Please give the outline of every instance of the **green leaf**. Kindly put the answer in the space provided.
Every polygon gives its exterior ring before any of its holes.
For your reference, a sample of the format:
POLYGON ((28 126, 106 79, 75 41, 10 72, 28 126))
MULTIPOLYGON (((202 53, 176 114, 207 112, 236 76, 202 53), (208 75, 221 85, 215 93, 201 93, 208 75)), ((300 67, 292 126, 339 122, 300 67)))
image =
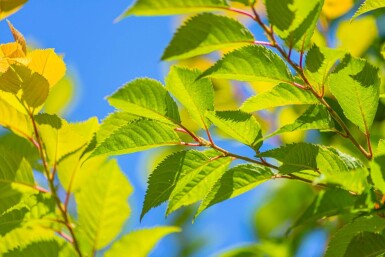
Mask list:
POLYGON ((111 248, 106 252, 105 257, 113 257, 117 256, 126 257, 131 256, 134 252, 136 257, 144 257, 149 256, 151 251, 162 238, 171 233, 180 232, 180 229, 176 227, 155 227, 148 229, 143 229, 131 232, 112 244, 111 248))
POLYGON ((31 166, 25 158, 16 152, 11 150, 7 147, 1 146, 0 149, 0 215, 1 214, 8 209, 17 203, 21 200, 24 194, 28 194, 37 192, 35 188, 35 184, 31 166))
POLYGON ((0 98, 0 125, 11 130, 12 131, 16 134, 25 138, 31 138, 33 134, 33 130, 32 125, 30 118, 26 115, 20 112, 5 101, 4 100, 0 98))
POLYGON ((255 150, 258 151, 262 144, 261 139, 262 139, 261 126, 253 115, 238 110, 236 111, 225 111, 207 112, 206 116, 213 124, 219 128, 224 132, 235 139, 244 144, 249 146, 255 150))
POLYGON ((385 252, 385 236, 376 233, 368 232, 361 232, 355 236, 349 244, 349 245, 344 256, 354 257, 369 256, 375 256, 379 257, 384 256, 385 252))
POLYGON ((25 195, 22 200, 0 216, 0 253, 8 252, 17 249, 23 248, 35 242, 52 239, 54 236, 54 232, 53 228, 55 225, 52 221, 58 218, 55 215, 55 202, 51 195, 40 193, 36 194, 25 195))
POLYGON ((209 53, 223 48, 238 47, 254 43, 254 37, 250 31, 240 23, 238 21, 228 17, 207 13, 202 13, 190 19, 181 27, 177 31, 168 47, 166 49, 161 59, 169 61, 188 58, 209 53), (194 38, 190 36, 194 34, 194 38))
POLYGON ((56 239, 45 240, 33 243, 28 245, 24 248, 19 248, 7 253, 1 256, 6 257, 26 257, 24 256, 33 257, 60 257, 77 256, 70 243, 67 242, 58 238, 54 238, 56 239))
POLYGON ((309 91, 300 89, 292 85, 286 84, 279 84, 269 91, 261 93, 251 97, 244 102, 240 108, 242 111, 249 112, 259 111, 265 109, 283 106, 290 105, 298 105, 315 104, 319 103, 318 99, 309 91))
POLYGON ((304 212, 298 220, 294 224, 292 227, 295 227, 306 223, 333 216, 349 213, 353 210, 356 201, 356 197, 344 190, 338 189, 331 189, 329 190, 321 191, 315 198, 308 208, 304 212))
POLYGON ((76 88, 74 79, 70 76, 66 76, 58 82, 55 86, 51 88, 47 99, 44 106, 44 112, 51 114, 56 114, 61 115, 68 113, 69 110, 72 110, 70 105, 75 95, 76 88))
POLYGON ((293 82, 293 77, 285 63, 277 54, 263 46, 255 45, 247 46, 233 51, 227 54, 220 60, 211 67, 205 71, 203 73, 199 78, 206 77, 224 79, 229 79, 243 81, 256 81, 279 82, 284 82, 289 83, 293 82))
POLYGON ((110 114, 102 121, 102 122, 96 134, 97 142, 102 142, 112 134, 118 129, 128 124, 138 120, 141 119, 140 117, 126 112, 115 112, 110 114))
POLYGON ((87 256, 96 250, 100 250, 106 246, 118 235, 130 213, 130 209, 127 200, 132 191, 131 186, 115 160, 111 160, 106 163, 100 169, 96 169, 75 195, 78 212, 78 224, 77 228, 83 239, 82 244, 82 250, 87 256))
POLYGON ((324 47, 318 47, 317 45, 313 45, 309 50, 306 56, 306 64, 305 71, 306 77, 309 81, 312 86, 316 89, 318 93, 322 93, 322 92, 327 81, 331 71, 336 62, 341 59, 345 56, 345 52, 340 50, 333 49, 324 47))
POLYGON ((203 211, 209 207, 220 202, 233 198, 242 194, 254 188, 260 184, 270 179, 274 175, 269 168, 257 165, 251 164, 242 164, 228 170, 214 185, 204 199, 201 204, 195 216, 196 217, 203 211))
POLYGON ((213 86, 210 80, 206 79, 196 80, 199 75, 200 77, 201 72, 197 70, 190 70, 190 69, 173 66, 170 71, 166 79, 166 87, 189 112, 190 115, 193 119, 200 127, 204 129, 209 127, 209 123, 205 117, 206 111, 210 111, 214 110, 214 93, 213 86))
POLYGON ((180 123, 180 119, 177 105, 166 90, 161 83, 155 80, 142 78, 129 82, 112 95, 107 98, 111 105, 128 113, 146 118, 152 119, 167 123, 169 124, 180 123))
POLYGON ((289 47, 294 47, 299 50, 301 50, 308 47, 319 17, 323 4, 323 0, 310 1, 304 0, 266 0, 266 8, 268 17, 270 24, 274 27, 274 31, 282 38, 289 47))
POLYGON ((352 20, 363 14, 380 8, 384 8, 385 6, 385 5, 384 1, 380 0, 365 0, 365 1, 359 8, 352 18, 351 20, 352 20))
POLYGON ((336 68, 330 76, 330 92, 336 97, 344 112, 347 118, 359 127, 362 132, 368 133, 373 122, 376 113, 379 100, 379 90, 380 80, 378 76, 378 69, 369 64, 368 62, 362 59, 353 58, 353 57, 347 54, 344 59, 336 68))
POLYGON ((53 164, 58 162, 64 157, 82 148, 88 144, 99 126, 97 118, 91 118, 87 121, 69 124, 68 122, 55 115, 43 114, 35 115, 35 120, 37 121, 40 134, 45 146, 49 163, 53 164))
POLYGON ((225 0, 186 0, 182 1, 178 0, 161 0, 157 1, 147 0, 137 0, 134 5, 129 8, 120 16, 120 19, 130 15, 152 16, 157 15, 170 15, 187 13, 211 11, 227 9, 229 7, 225 0))
POLYGON ((354 238, 362 232, 367 232, 378 233, 385 229, 385 221, 381 217, 375 216, 365 216, 354 219, 351 223, 346 225, 339 230, 331 237, 330 242, 327 248, 326 252, 325 257, 331 257, 340 256, 344 257, 357 256, 378 256, 376 255, 346 255, 350 251, 349 248, 353 246, 350 244, 354 238))
POLYGON ((188 205, 203 199, 212 186, 223 173, 230 162, 231 158, 225 158, 211 159, 221 154, 216 152, 207 154, 193 150, 189 150, 175 153, 166 157, 155 169, 151 174, 148 181, 148 186, 142 211, 141 218, 151 209, 168 200, 170 201, 167 213, 168 214, 184 205, 188 205))
POLYGON ((296 120, 292 123, 284 126, 280 128, 276 131, 271 134, 266 136, 265 138, 269 138, 277 135, 289 132, 308 130, 330 130, 334 128, 334 123, 326 108, 322 105, 312 105, 296 120))
POLYGON ((169 125, 149 120, 141 120, 125 125, 117 129, 108 137, 97 145, 91 156, 92 157, 99 155, 119 155, 131 153, 145 150, 157 147, 169 145, 178 145, 181 141, 174 129, 169 125))
POLYGON ((385 140, 380 140, 378 146, 377 152, 374 157, 374 158, 371 163, 371 170, 370 174, 375 187, 380 190, 384 195, 385 191, 385 140))
POLYGON ((367 178, 368 172, 367 170, 360 161, 333 148, 305 143, 297 143, 288 145, 259 154, 262 157, 272 157, 283 163, 279 168, 281 174, 295 173, 296 175, 300 175, 305 171, 312 171, 314 175, 320 174, 324 175, 316 179, 315 183, 324 183, 336 184, 346 189, 359 193, 363 192, 368 186, 367 178))

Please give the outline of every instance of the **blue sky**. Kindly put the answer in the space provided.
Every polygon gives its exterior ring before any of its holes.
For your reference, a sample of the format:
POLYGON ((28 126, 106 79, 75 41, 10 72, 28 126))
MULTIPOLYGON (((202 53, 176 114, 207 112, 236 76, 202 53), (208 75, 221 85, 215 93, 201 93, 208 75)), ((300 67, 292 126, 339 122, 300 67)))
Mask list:
MULTIPOLYGON (((126 82, 138 77, 150 77, 163 81, 163 77, 168 65, 159 61, 161 55, 172 35, 174 29, 173 18, 167 17, 148 18, 140 17, 130 17, 116 24, 112 21, 133 1, 127 0, 117 0, 113 1, 101 0, 31 0, 23 9, 9 19, 26 37, 30 41, 42 48, 55 48, 56 52, 64 54, 64 59, 70 72, 76 77, 78 88, 76 95, 76 105, 67 118, 72 121, 80 121, 96 115, 100 120, 113 110, 107 103, 104 98, 126 82)), ((207 237, 209 246, 203 251, 198 256, 207 256, 230 246, 255 241, 251 224, 253 212, 260 202, 264 195, 266 185, 262 187, 243 196, 212 207, 197 220, 194 225, 190 225, 186 230, 187 236, 193 233, 207 237)), ((164 219, 164 206, 152 211, 146 216, 140 225, 139 220, 139 214, 145 191, 145 174, 144 165, 147 155, 139 154, 119 157, 119 162, 135 188, 135 192, 131 200, 134 209, 127 229, 167 224, 168 220, 164 219)), ((168 252, 176 247, 174 238, 170 236, 165 240, 156 249, 152 255, 156 257, 169 256, 168 252)), ((1 40, 7 41, 12 40, 6 22, 0 23, 1 40)), ((223 145, 243 152, 243 148, 221 141, 223 145)), ((322 234, 317 236, 317 240, 324 238, 322 234)), ((303 250, 309 254, 308 248, 303 250)), ((314 249, 315 244, 309 244, 314 249)), ((303 256, 318 256, 315 254, 303 256)))

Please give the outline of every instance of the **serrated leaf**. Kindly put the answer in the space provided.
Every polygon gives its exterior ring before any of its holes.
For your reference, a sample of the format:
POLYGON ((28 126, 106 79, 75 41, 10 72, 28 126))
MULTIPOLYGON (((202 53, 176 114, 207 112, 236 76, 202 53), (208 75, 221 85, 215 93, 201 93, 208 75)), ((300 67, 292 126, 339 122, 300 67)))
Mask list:
POLYGON ((344 256, 354 257, 369 256, 382 257, 385 253, 385 236, 377 233, 367 232, 361 232, 354 237, 349 244, 344 256))
POLYGON ((352 18, 351 20, 352 20, 363 14, 380 8, 384 8, 385 7, 385 3, 381 0, 365 0, 365 1, 359 8, 352 18))
POLYGON ((82 242, 82 250, 85 255, 91 254, 94 251, 102 249, 106 246, 118 235, 130 213, 130 209, 127 200, 132 191, 131 186, 115 160, 110 160, 99 169, 95 170, 88 180, 84 183, 79 191, 75 195, 79 217, 77 229, 84 239, 82 242))
POLYGON ((243 81, 256 81, 279 82, 291 83, 293 79, 292 75, 283 60, 275 53, 263 46, 255 45, 247 46, 233 51, 226 55, 203 73, 199 78, 206 77, 224 79, 229 79, 243 81))
POLYGON ((273 175, 270 169, 262 166, 251 164, 242 164, 234 167, 225 172, 221 178, 216 182, 204 199, 201 204, 195 216, 196 217, 203 211, 209 207, 220 202, 233 198, 242 194, 254 188, 260 184, 270 179, 273 175))
POLYGON ((178 29, 169 45, 166 49, 161 59, 169 61, 188 58, 209 53, 223 48, 238 47, 254 43, 254 37, 250 31, 239 22, 229 17, 217 15, 209 13, 202 13, 190 19, 182 26, 178 29), (194 38, 190 36, 194 34, 194 38))
POLYGON ((168 125, 154 121, 148 120, 141 120, 123 126, 116 130, 108 137, 104 141, 99 143, 91 156, 104 155, 118 155, 131 153, 145 150, 157 147, 169 145, 177 145, 181 142, 179 137, 172 127, 168 125))
POLYGON ((151 251, 161 239, 171 233, 180 232, 180 229, 176 227, 153 227, 155 228, 143 229, 131 232, 112 244, 111 248, 106 252, 105 256, 108 257, 116 257, 114 256, 128 257, 135 253, 135 257, 145 257, 149 255, 151 251))
POLYGON ((141 118, 137 116, 126 112, 116 112, 109 114, 103 121, 96 134, 97 142, 102 142, 106 139, 118 129, 126 125, 135 121, 137 121, 141 118))
POLYGON ((157 15, 170 15, 187 13, 200 12, 219 10, 225 9, 229 6, 225 0, 186 0, 182 1, 178 0, 161 0, 157 1, 147 0, 138 0, 120 16, 120 19, 130 15, 152 16, 157 15))
POLYGON ((61 257, 76 256, 77 254, 73 249, 72 245, 65 241, 58 238, 48 240, 44 240, 32 243, 23 248, 19 248, 7 253, 1 256, 6 257, 22 257, 26 256, 31 257, 61 257))
POLYGON ((239 111, 225 111, 207 112, 206 116, 213 124, 219 128, 224 132, 235 139, 244 144, 249 146, 257 151, 261 146, 262 142, 261 141, 262 137, 261 126, 253 115, 244 112, 237 110, 239 111))
POLYGON ((285 125, 274 132, 266 136, 265 138, 269 138, 280 134, 297 131, 310 130, 330 130, 334 128, 334 122, 327 109, 322 105, 312 105, 297 119, 293 123, 285 125))
POLYGON ((12 131, 16 134, 26 138, 31 138, 33 133, 33 130, 31 122, 29 117, 26 115, 20 112, 14 108, 9 104, 0 98, 0 125, 11 130, 12 131))
POLYGON ((322 91, 326 83, 332 69, 336 62, 341 59, 345 56, 345 52, 340 50, 333 49, 324 47, 318 47, 317 45, 313 45, 309 50, 306 56, 306 62, 305 73, 307 78, 312 86, 316 89, 318 93, 322 93, 322 91))
POLYGON ((364 60, 355 58, 349 55, 347 55, 330 76, 330 80, 329 84, 331 93, 336 97, 344 112, 347 118, 359 127, 360 130, 364 133, 368 133, 373 122, 376 113, 379 100, 379 88, 380 80, 378 76, 378 69, 374 67, 364 60))
POLYGON ((382 231, 385 227, 385 221, 381 217, 375 216, 366 216, 360 217, 355 219, 350 223, 346 225, 336 232, 331 238, 324 257, 333 257, 338 256, 347 257, 352 255, 345 255, 350 245, 350 242, 358 235, 362 232, 372 232, 377 233, 382 231))
POLYGON ((211 187, 224 171, 231 160, 228 158, 220 158, 216 160, 211 160, 212 156, 208 156, 204 153, 192 150, 175 153, 166 157, 155 169, 151 174, 148 181, 148 186, 142 211, 141 218, 151 209, 168 200, 173 201, 169 208, 168 213, 181 206, 191 204, 202 199, 211 187))
POLYGON ((319 103, 318 99, 309 91, 300 89, 292 85, 286 84, 279 84, 269 91, 258 94, 249 98, 244 102, 240 108, 242 111, 249 112, 259 111, 265 109, 283 106, 290 105, 298 105, 315 104, 319 103))
POLYGON ((2 20, 11 15, 20 9, 28 0, 1 0, 0 3, 0 20, 2 20))
POLYGON ((308 47, 319 17, 323 4, 323 0, 312 1, 302 0, 266 0, 266 8, 268 17, 270 24, 274 27, 274 31, 282 38, 289 47, 294 47, 297 49, 301 50, 308 47))
POLYGON ((54 49, 46 49, 42 50, 38 49, 40 50, 35 50, 29 53, 28 56, 31 59, 28 66, 31 70, 38 73, 48 80, 50 87, 53 87, 60 79, 64 77, 66 71, 66 67, 61 57, 58 56, 54 51, 54 49))
POLYGON ((297 143, 288 145, 259 154, 262 157, 270 157, 278 160, 283 163, 279 168, 280 173, 286 174, 291 173, 300 173, 299 175, 304 171, 313 171, 315 175, 319 173, 323 175, 316 182, 322 183, 323 182, 339 185, 345 189, 353 191, 361 194, 368 186, 367 178, 368 172, 361 162, 356 159, 333 148, 305 143, 297 143))
POLYGON ((150 79, 142 78, 129 82, 112 95, 107 98, 110 104, 115 107, 128 113, 142 117, 157 120, 169 124, 180 123, 180 120, 178 108, 175 102, 160 82, 150 79))
POLYGON ((308 208, 304 212, 297 220, 292 227, 295 227, 306 223, 333 216, 338 215, 349 213, 354 209, 354 205, 356 201, 356 197, 344 190, 338 189, 331 189, 329 190, 321 191, 315 198, 308 208))
POLYGON ((209 127, 209 123, 205 116, 206 111, 210 111, 214 110, 214 92, 212 82, 208 79, 195 80, 201 75, 201 72, 195 69, 194 70, 173 66, 166 78, 166 89, 171 92, 184 107, 188 110, 190 115, 199 126, 204 129, 209 127))
POLYGON ((383 193, 385 193, 385 140, 380 140, 378 145, 377 152, 374 157, 374 158, 371 162, 371 170, 370 174, 375 187, 381 191, 383 193))

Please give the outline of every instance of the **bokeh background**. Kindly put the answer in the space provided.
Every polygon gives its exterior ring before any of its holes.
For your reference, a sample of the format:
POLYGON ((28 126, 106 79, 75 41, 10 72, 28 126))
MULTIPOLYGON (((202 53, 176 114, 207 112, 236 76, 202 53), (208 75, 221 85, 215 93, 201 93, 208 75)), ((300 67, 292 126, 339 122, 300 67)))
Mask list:
MULTIPOLYGON (((58 53, 63 54, 69 73, 76 86, 73 95, 74 99, 64 116, 71 121, 81 121, 95 115, 101 120, 113 111, 104 98, 125 83, 139 77, 150 77, 162 81, 168 70, 169 64, 160 61, 161 55, 180 21, 174 17, 130 17, 114 24, 114 19, 132 4, 132 0, 80 0, 30 0, 20 11, 8 18, 25 36, 28 42, 38 48, 55 48, 58 53)), ((211 207, 192 224, 193 208, 187 208, 165 218, 165 206, 161 206, 149 213, 140 224, 139 216, 146 189, 146 179, 151 167, 149 159, 157 154, 152 152, 145 154, 133 154, 117 158, 120 164, 133 185, 135 190, 130 200, 133 211, 125 230, 168 224, 183 225, 183 233, 169 236, 158 245, 151 256, 158 257, 171 256, 210 256, 227 249, 249 243, 254 243, 264 238, 258 238, 258 231, 265 228, 256 228, 254 223, 264 224, 268 227, 272 219, 281 219, 286 222, 276 234, 283 234, 290 224, 285 219, 287 213, 282 214, 286 205, 294 205, 298 210, 304 207, 297 203, 311 200, 312 193, 301 185, 285 185, 280 181, 264 184, 256 189, 239 197, 211 207), (287 196, 283 201, 266 204, 277 190, 281 190, 281 194, 287 196), (307 196, 290 195, 291 190, 302 192, 307 196), (255 214, 261 207, 266 209, 263 213, 255 214)), ((327 241, 327 231, 319 228, 308 233, 294 256, 305 257, 320 257, 327 241)), ((246 154, 252 154, 241 146, 216 137, 219 145, 246 154)), ((0 25, 1 42, 11 41, 11 35, 4 21, 0 25)), ((257 38, 263 38, 261 31, 257 28, 251 27, 257 38)), ((273 245, 276 250, 281 243, 277 240, 273 245)), ((331 44, 335 44, 334 38, 330 37, 331 44)), ((270 145, 264 145, 265 149, 270 145)))

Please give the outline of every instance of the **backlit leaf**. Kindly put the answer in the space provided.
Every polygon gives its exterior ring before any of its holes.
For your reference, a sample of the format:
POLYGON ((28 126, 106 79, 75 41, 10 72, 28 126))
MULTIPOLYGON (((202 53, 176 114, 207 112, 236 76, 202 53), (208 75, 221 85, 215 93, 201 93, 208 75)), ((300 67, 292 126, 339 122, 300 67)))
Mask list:
POLYGON ((9 27, 14 38, 15 42, 16 42, 22 46, 22 51, 23 49, 24 54, 27 54, 27 45, 26 41, 24 37, 11 23, 12 22, 7 21, 9 27))
POLYGON ((212 52, 223 48, 244 46, 246 44, 250 44, 254 42, 254 37, 249 30, 236 20, 223 16, 216 15, 209 13, 203 13, 190 19, 181 27, 177 31, 168 47, 166 49, 162 57, 163 60, 174 60, 187 58, 212 52), (194 34, 194 38, 190 36, 194 34))
POLYGON ((380 140, 379 144, 378 145, 377 153, 375 154, 374 159, 371 163, 371 177, 374 184, 376 188, 380 190, 383 193, 385 193, 385 140, 380 140))
POLYGON ((225 173, 214 185, 204 199, 201 204, 195 216, 196 217, 203 211, 209 207, 213 205, 226 200, 240 195, 254 188, 260 184, 270 179, 273 175, 270 169, 262 166, 250 164, 242 164, 244 165, 239 165, 225 172, 225 173))
MULTIPOLYGON (((346 225, 336 232, 331 238, 324 257, 333 257, 338 256, 347 257, 353 255, 346 255, 347 251, 351 246, 350 244, 354 238, 362 232, 372 232, 377 233, 382 231, 385 227, 385 220, 378 216, 368 216, 364 217, 360 217, 355 219, 350 223, 346 225)), ((378 256, 376 255, 366 255, 369 256, 378 256)), ((364 254, 359 256, 365 256, 364 254)))
MULTIPOLYGON (((220 158, 215 160, 211 160, 213 152, 209 156, 204 153, 192 150, 175 153, 166 157, 155 169, 151 174, 148 181, 148 187, 142 211, 141 218, 151 209, 168 200, 173 202, 169 203, 168 214, 184 205, 188 205, 203 199, 211 187, 226 169, 231 159, 227 158, 220 158)), ((216 153, 218 156, 220 153, 216 153)))
POLYGON ((123 13, 120 18, 123 18, 129 15, 153 16, 156 15, 168 15, 208 11, 221 10, 228 7, 228 5, 225 0, 186 0, 182 1, 178 0, 160 0, 156 1, 148 0, 137 0, 134 4, 123 13))
POLYGON ((92 156, 103 155, 118 155, 131 153, 145 150, 157 147, 169 145, 177 145, 181 142, 179 137, 172 127, 168 125, 154 121, 146 120, 141 120, 123 126, 116 130, 102 142, 100 142, 92 154, 92 156))
POLYGON ((327 110, 323 105, 313 105, 307 109, 301 116, 292 123, 285 125, 266 137, 267 138, 284 133, 297 131, 308 130, 330 130, 334 128, 334 122, 327 110))
POLYGON ((365 60, 353 58, 352 56, 347 55, 330 76, 330 90, 337 99, 343 110, 347 118, 359 127, 362 132, 368 133, 373 122, 376 113, 379 100, 379 88, 380 80, 378 76, 378 69, 374 67, 365 60))
POLYGON ((261 127, 255 117, 250 114, 240 111, 217 111, 215 112, 207 112, 206 116, 213 124, 219 128, 224 132, 235 139, 244 144, 249 146, 257 151, 261 145, 262 134, 261 131, 261 127))
POLYGON ((283 82, 291 83, 293 80, 292 75, 283 61, 279 56, 264 46, 254 45, 244 47, 231 52, 225 56, 202 74, 200 77, 205 77, 236 80, 243 81, 260 81, 283 82))
POLYGON ((199 126, 204 129, 209 127, 209 123, 205 116, 206 111, 210 111, 214 110, 214 92, 212 82, 208 79, 195 80, 201 75, 201 72, 197 70, 192 70, 175 66, 173 66, 166 78, 166 89, 171 92, 184 107, 188 110, 190 115, 199 126))
POLYGON ((130 209, 127 200, 132 191, 130 184, 117 164, 116 160, 111 160, 98 169, 96 169, 75 195, 77 206, 79 219, 79 223, 77 228, 83 239, 82 244, 82 249, 85 255, 87 256, 96 250, 100 250, 106 246, 118 235, 130 213, 130 209))
POLYGON ((261 93, 251 97, 244 102, 240 108, 243 111, 247 112, 251 112, 258 111, 270 108, 289 105, 298 105, 315 104, 319 103, 318 99, 310 92, 307 90, 302 90, 292 85, 286 84, 279 84, 269 91, 261 93))
POLYGON ((66 70, 66 66, 61 57, 56 54, 53 49, 45 49, 43 50, 35 50, 29 53, 28 56, 31 60, 28 65, 30 69, 38 73, 47 79, 51 88, 65 75, 66 70))
POLYGON ((15 133, 23 137, 27 138, 31 138, 33 133, 32 122, 31 124, 30 118, 26 115, 20 112, 14 108, 9 104, 0 98, 0 125, 4 127, 9 129, 15 133))
POLYGON ((385 6, 385 5, 384 1, 380 0, 365 0, 365 1, 360 7, 357 11, 352 18, 352 20, 363 14, 380 8, 384 8, 385 6))
POLYGON ((171 124, 180 123, 180 119, 177 105, 176 104, 167 91, 160 82, 150 79, 137 79, 128 83, 108 98, 109 103, 113 106, 128 113, 146 118, 152 119, 171 124))

